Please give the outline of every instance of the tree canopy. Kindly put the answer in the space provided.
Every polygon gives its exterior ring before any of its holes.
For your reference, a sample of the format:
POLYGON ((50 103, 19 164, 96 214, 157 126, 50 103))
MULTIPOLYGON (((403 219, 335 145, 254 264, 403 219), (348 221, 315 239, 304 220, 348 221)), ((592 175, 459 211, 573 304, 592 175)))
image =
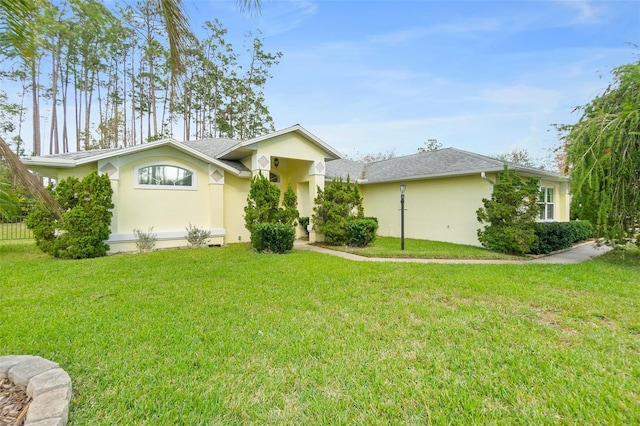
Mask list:
POLYGON ((640 215, 640 59, 636 62, 618 67, 613 70, 613 80, 602 93, 586 105, 579 108, 582 113, 580 120, 570 128, 565 137, 568 163, 572 180, 573 205, 572 210, 578 218, 591 220, 596 227, 598 234, 613 242, 622 243, 637 238, 640 215))

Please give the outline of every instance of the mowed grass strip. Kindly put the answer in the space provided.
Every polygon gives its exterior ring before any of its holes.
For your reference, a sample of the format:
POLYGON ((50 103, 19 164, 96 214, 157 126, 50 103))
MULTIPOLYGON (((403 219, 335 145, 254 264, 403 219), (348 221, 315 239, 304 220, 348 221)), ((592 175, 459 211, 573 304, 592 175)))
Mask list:
POLYGON ((56 361, 72 376, 74 391, 70 413, 70 425, 348 424, 633 424, 640 421, 640 262, 636 254, 620 258, 611 255, 578 265, 445 265, 388 264, 353 262, 305 250, 284 255, 255 254, 246 245, 122 255, 84 261, 59 261, 42 256, 29 245, 0 245, 0 346, 2 354, 34 354, 56 361))
POLYGON ((367 257, 394 258, 420 258, 443 259, 474 259, 497 260, 525 260, 528 258, 499 253, 475 246, 454 244, 444 242, 425 240, 409 239, 405 239, 405 249, 401 251, 401 239, 392 237, 377 237, 375 241, 366 247, 334 246, 326 246, 329 248, 340 251, 344 251, 355 254, 367 257))

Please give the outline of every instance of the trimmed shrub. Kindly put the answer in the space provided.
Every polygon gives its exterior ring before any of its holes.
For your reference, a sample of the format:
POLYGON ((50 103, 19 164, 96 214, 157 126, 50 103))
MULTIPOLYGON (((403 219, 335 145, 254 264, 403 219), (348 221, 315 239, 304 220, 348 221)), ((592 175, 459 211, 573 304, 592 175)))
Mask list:
POLYGON ((141 253, 145 252, 150 251, 155 247, 157 240, 157 234, 153 232, 153 227, 150 227, 147 233, 138 229, 134 229, 133 233, 136 238, 136 246, 141 253))
POLYGON ((294 227, 298 218, 300 213, 297 208, 297 197, 290 184, 289 184, 286 191, 283 193, 282 207, 279 214, 279 223, 288 224, 294 227))
POLYGON ((478 222, 489 224, 477 232, 480 243, 488 249, 504 253, 521 255, 529 252, 536 244, 536 238, 534 224, 539 211, 537 201, 539 197, 539 190, 537 181, 532 178, 524 179, 509 169, 505 163, 504 169, 494 186, 491 199, 482 199, 483 207, 476 211, 478 222))
POLYGON ((378 221, 374 218, 364 218, 360 219, 352 219, 347 222, 347 244, 351 246, 364 247, 375 240, 378 227, 378 221))
POLYGON ((332 245, 342 245, 348 242, 347 222, 354 218, 363 218, 364 216, 361 196, 357 185, 351 184, 348 178, 345 184, 340 177, 325 185, 325 189, 318 188, 318 194, 314 201, 315 201, 314 213, 312 217, 313 222, 318 232, 323 235, 327 244, 332 245))
POLYGON ((56 257, 71 259, 91 258, 105 256, 110 246, 104 242, 109 238, 113 204, 111 199, 113 193, 110 180, 108 176, 92 172, 81 181, 74 177, 70 177, 59 182, 57 186, 52 190, 52 194, 63 210, 60 220, 41 204, 37 206, 27 220, 27 226, 33 230, 37 246, 43 251, 56 257))
POLYGON ((532 254, 545 254, 564 249, 569 247, 575 243, 590 238, 593 234, 593 227, 589 221, 584 220, 582 221, 560 222, 541 222, 534 225, 535 231, 538 241, 531 251, 532 254))
POLYGON ((187 232, 186 239, 191 247, 204 247, 206 244, 206 240, 211 237, 211 232, 207 230, 198 228, 190 223, 189 222, 189 226, 185 228, 187 232))
POLYGON ((245 228, 253 233, 253 227, 260 223, 278 223, 281 215, 279 208, 280 189, 260 173, 252 179, 249 194, 247 198, 247 204, 244 209, 245 215, 245 228))
POLYGON ((310 222, 310 218, 308 217, 299 217, 298 220, 298 224, 306 230, 307 230, 307 226, 308 226, 310 222))
POLYGON ((293 226, 287 224, 275 223, 259 223, 254 225, 251 234, 251 240, 253 248, 259 252, 285 253, 292 250, 295 238, 295 230, 293 226))

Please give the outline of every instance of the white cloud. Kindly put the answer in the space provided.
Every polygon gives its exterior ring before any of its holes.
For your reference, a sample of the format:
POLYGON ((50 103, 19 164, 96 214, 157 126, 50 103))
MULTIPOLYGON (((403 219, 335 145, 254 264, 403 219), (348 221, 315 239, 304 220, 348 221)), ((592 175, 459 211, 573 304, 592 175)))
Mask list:
POLYGON ((562 1, 561 4, 576 11, 577 13, 573 20, 573 23, 593 23, 600 22, 604 8, 591 1, 575 0, 571 1, 562 1))
POLYGON ((263 11, 258 22, 260 27, 265 35, 272 36, 284 33, 301 26, 307 20, 314 16, 317 12, 317 4, 308 0, 289 0, 287 1, 267 1, 262 3, 263 11))

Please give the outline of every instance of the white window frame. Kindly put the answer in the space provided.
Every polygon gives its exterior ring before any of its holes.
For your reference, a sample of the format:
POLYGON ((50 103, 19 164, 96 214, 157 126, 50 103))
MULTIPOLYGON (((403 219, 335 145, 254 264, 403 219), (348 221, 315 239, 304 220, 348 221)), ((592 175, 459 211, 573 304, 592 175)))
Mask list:
POLYGON ((281 184, 282 178, 280 174, 273 171, 270 171, 269 174, 269 180, 271 183, 278 184, 279 186, 280 182, 281 184), (274 176, 277 180, 273 180, 274 176))
POLYGON ((167 190, 197 190, 197 172, 192 168, 180 163, 171 161, 160 161, 156 162, 152 162, 139 165, 134 168, 134 189, 167 190), (191 173, 192 178, 190 186, 170 185, 141 184, 139 181, 139 171, 146 167, 163 166, 174 167, 185 170, 191 173))
POLYGON ((538 203, 540 207, 540 211, 537 220, 541 222, 551 222, 555 221, 556 214, 555 210, 556 200, 556 196, 557 190, 552 186, 540 186, 540 197, 538 203), (549 193, 551 193, 551 201, 549 201, 549 193), (549 219, 549 212, 551 217, 549 219))

